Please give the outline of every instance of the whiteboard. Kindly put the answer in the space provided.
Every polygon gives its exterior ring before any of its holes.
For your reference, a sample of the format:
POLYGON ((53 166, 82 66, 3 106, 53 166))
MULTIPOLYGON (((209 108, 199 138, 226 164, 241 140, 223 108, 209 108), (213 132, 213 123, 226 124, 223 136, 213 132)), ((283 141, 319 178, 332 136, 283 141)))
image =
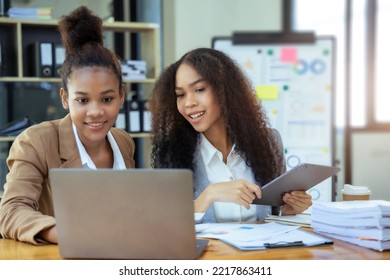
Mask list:
MULTIPOLYGON (((335 43, 333 37, 316 37, 315 44, 285 44, 281 43, 269 44, 234 45, 230 37, 214 37, 212 43, 212 47, 225 53, 235 60, 242 68, 252 83, 257 97, 262 103, 272 127, 276 128, 281 134, 285 150, 287 171, 300 163, 310 163, 328 165, 334 165, 334 88, 335 43)), ((335 201, 335 178, 329 178, 308 191, 312 196, 313 201, 335 201)))

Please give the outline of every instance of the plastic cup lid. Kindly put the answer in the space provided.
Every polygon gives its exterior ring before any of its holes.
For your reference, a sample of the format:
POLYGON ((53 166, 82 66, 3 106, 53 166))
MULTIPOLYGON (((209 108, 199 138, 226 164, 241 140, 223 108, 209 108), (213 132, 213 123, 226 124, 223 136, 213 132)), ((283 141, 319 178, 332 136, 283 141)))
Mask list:
POLYGON ((344 194, 359 195, 363 195, 370 194, 371 192, 368 187, 364 186, 354 186, 349 184, 345 184, 343 190, 342 188, 342 193, 344 194))

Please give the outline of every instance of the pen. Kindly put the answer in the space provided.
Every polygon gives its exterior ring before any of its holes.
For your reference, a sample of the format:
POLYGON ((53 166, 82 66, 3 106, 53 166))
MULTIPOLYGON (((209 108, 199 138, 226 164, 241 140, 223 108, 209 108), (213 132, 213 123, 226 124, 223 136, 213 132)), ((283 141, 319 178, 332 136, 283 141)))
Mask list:
POLYGON ((304 246, 304 243, 301 241, 288 242, 280 241, 281 242, 271 243, 264 243, 265 248, 277 248, 294 247, 300 247, 304 246))

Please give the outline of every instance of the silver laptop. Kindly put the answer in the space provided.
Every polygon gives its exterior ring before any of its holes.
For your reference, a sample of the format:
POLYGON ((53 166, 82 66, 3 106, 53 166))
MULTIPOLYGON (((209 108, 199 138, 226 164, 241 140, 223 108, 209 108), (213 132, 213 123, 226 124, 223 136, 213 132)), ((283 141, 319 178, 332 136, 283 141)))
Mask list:
POLYGON ((54 212, 56 218, 60 253, 63 258, 114 259, 196 259, 207 244, 207 240, 196 240, 194 220, 192 171, 183 169, 135 169, 121 170, 104 169, 94 170, 72 169, 51 169, 49 175, 53 196, 54 212))

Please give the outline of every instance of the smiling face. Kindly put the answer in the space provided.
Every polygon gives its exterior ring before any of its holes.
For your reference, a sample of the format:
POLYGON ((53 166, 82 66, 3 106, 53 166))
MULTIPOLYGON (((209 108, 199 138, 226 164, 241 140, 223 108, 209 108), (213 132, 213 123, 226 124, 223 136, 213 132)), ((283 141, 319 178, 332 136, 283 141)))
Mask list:
POLYGON ((179 66, 176 73, 176 82, 175 89, 177 100, 177 107, 179 112, 193 127, 196 131, 201 132, 207 137, 208 134, 212 134, 225 128, 225 123, 221 114, 221 109, 212 88, 207 81, 198 74, 192 66, 184 63, 179 66))
POLYGON ((61 88, 61 98, 64 109, 69 109, 71 118, 77 129, 80 140, 86 148, 96 146, 105 142, 106 136, 111 127, 115 124, 120 108, 124 101, 124 88, 119 86, 119 82, 115 75, 105 68, 99 67, 82 67, 74 70, 68 81, 68 92, 61 88))

